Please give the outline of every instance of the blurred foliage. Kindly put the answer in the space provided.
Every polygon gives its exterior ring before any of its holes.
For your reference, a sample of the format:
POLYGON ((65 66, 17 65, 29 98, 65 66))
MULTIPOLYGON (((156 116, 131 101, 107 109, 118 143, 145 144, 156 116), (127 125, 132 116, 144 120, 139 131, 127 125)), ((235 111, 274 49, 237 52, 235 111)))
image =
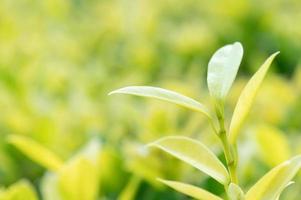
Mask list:
MULTIPOLYGON (((300 64, 301 46, 301 27, 297 19, 301 17, 301 2, 297 0, 246 1, 226 0, 221 1, 173 0, 75 0, 71 1, 47 0, 42 1, 32 0, 0 0, 0 135, 0 182, 1 186, 0 197, 9 200, 20 199, 19 192, 27 199, 35 199, 45 192, 45 179, 71 192, 59 198, 66 200, 75 199, 77 188, 65 188, 59 177, 67 176, 74 181, 71 174, 75 171, 88 179, 93 174, 89 166, 81 171, 87 160, 69 161, 74 154, 94 137, 102 145, 100 156, 99 183, 93 186, 101 199, 117 199, 120 194, 131 196, 135 199, 186 199, 156 182, 156 177, 181 180, 199 185, 215 193, 221 192, 217 183, 174 159, 159 152, 148 149, 143 145, 165 135, 186 135, 203 141, 218 155, 222 150, 203 117, 171 105, 155 101, 144 101, 128 97, 112 98, 107 96, 108 92, 120 86, 129 85, 157 85, 178 91, 206 103, 209 98, 205 88, 205 75, 208 61, 213 52, 219 47, 235 41, 241 41, 246 52, 240 72, 240 77, 231 91, 227 107, 233 108, 239 93, 246 82, 245 77, 254 72, 269 54, 278 50, 282 52, 271 69, 275 72, 270 74, 259 94, 250 116, 239 146, 241 154, 240 167, 240 174, 246 181, 243 185, 247 188, 270 168, 290 154, 294 155, 301 152, 300 122, 301 102, 301 68, 300 64), (7 139, 12 134, 21 135, 31 139, 60 157, 66 165, 56 173, 44 168, 16 149, 7 139), (284 145, 279 149, 277 145, 284 145), (265 152, 270 151, 271 156, 265 152)), ((300 185, 296 184, 287 189, 284 199, 296 199, 300 193, 300 185)), ((231 115, 232 110, 227 110, 227 115, 231 115)), ((54 200, 60 197, 50 197, 54 200)))

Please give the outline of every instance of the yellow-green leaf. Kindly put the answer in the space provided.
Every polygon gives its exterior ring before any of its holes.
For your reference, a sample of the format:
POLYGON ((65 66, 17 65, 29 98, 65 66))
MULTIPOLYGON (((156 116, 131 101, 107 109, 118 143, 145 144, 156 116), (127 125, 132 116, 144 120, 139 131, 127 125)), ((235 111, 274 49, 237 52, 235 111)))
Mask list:
POLYGON ((56 171, 57 170, 62 166, 63 162, 58 156, 49 150, 33 140, 29 138, 23 136, 17 135, 10 135, 8 138, 8 142, 10 143, 31 159, 47 169, 56 171))
POLYGON ((180 182, 165 180, 159 179, 159 181, 172 188, 177 191, 186 195, 194 198, 200 200, 221 200, 223 199, 201 188, 188 184, 180 182))
POLYGON ((34 188, 29 182, 25 180, 22 180, 10 186, 9 188, 0 190, 0 200, 38 200, 38 198, 34 188))
POLYGON ((245 199, 244 194, 244 193, 241 188, 237 185, 233 183, 230 183, 229 187, 228 188, 228 193, 229 199, 234 200, 243 200, 245 199))
POLYGON ((207 81, 210 94, 213 97, 220 100, 225 98, 229 91, 234 81, 242 59, 243 53, 243 46, 238 42, 233 43, 235 44, 230 44, 223 47, 217 50, 212 57, 209 62, 208 67, 207 81))
POLYGON ((279 52, 276 52, 269 57, 260 68, 252 77, 244 88, 239 98, 234 111, 231 122, 230 126, 229 135, 229 140, 231 144, 235 143, 239 132, 242 125, 245 119, 248 114, 253 103, 260 86, 261 85, 268 70, 272 62, 275 57, 279 52))
POLYGON ((220 161, 206 146, 199 142, 195 140, 186 137, 176 136, 171 136, 160 139, 148 145, 153 146, 158 148, 189 164, 212 177, 222 184, 226 185, 229 181, 229 176, 227 171, 223 164, 220 161))
POLYGON ((137 190, 139 187, 141 180, 139 177, 133 176, 128 183, 125 188, 121 193, 119 197, 118 196, 118 200, 134 200, 135 198, 135 197, 137 190))
POLYGON ((259 146, 260 154, 262 158, 263 161, 270 166, 273 167, 290 158, 290 147, 288 142, 283 133, 279 130, 273 127, 260 125, 262 126, 257 126, 255 130, 256 134, 257 142, 259 146))
POLYGON ((275 200, 279 196, 282 191, 290 182, 299 170, 301 166, 301 156, 297 156, 281 164, 274 168, 265 175, 247 192, 246 196, 246 200, 275 200))
POLYGON ((295 183, 296 182, 290 181, 292 182, 289 182, 286 186, 282 188, 279 194, 276 199, 277 200, 281 199, 280 198, 280 196, 285 189, 291 185, 295 183))
POLYGON ((111 92, 109 95, 114 94, 127 94, 139 96, 148 97, 157 99, 173 103, 202 113, 206 115, 206 116, 210 118, 210 116, 208 108, 202 104, 195 100, 189 97, 183 95, 176 92, 156 87, 144 86, 128 86, 130 87, 125 87, 111 92))

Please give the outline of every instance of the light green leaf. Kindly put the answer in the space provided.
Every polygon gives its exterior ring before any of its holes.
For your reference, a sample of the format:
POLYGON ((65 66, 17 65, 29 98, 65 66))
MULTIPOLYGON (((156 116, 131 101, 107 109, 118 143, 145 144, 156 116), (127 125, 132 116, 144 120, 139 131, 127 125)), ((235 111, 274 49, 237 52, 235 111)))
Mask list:
POLYGON ((121 193, 118 198, 118 200, 134 200, 135 198, 135 197, 137 190, 139 187, 141 180, 139 177, 133 176, 128 183, 125 188, 121 193))
POLYGON ((165 180, 159 179, 159 181, 170 187, 179 192, 194 198, 200 200, 221 200, 223 199, 203 189, 199 188, 195 186, 180 182, 165 180))
POLYGON ((282 188, 279 194, 276 199, 277 200, 281 199, 280 198, 280 196, 285 189, 291 185, 295 183, 296 182, 290 181, 286 186, 282 188))
POLYGON ((230 183, 230 184, 228 188, 228 195, 231 200, 244 200, 244 198, 245 200, 244 193, 241 188, 237 185, 233 183, 230 183))
POLYGON ((207 107, 197 101, 193 99, 173 91, 168 90, 156 87, 144 86, 128 86, 130 87, 125 87, 111 92, 109 95, 114 94, 127 94, 139 96, 148 97, 157 99, 173 103, 202 113, 206 115, 207 117, 211 118, 207 107))
POLYGON ((18 182, 6 189, 1 189, 0 192, 0 200, 25 200, 23 199, 30 200, 38 200, 38 198, 33 186, 27 181, 26 180, 22 180, 18 182))
POLYGON ((265 175, 247 192, 246 196, 246 200, 275 200, 279 196, 282 191, 290 182, 299 170, 301 166, 301 156, 297 156, 281 164, 274 168, 265 175))
POLYGON ((176 136, 171 136, 160 139, 148 145, 153 146, 158 148, 189 164, 212 177, 225 186, 229 181, 229 176, 227 171, 223 164, 217 158, 206 146, 199 142, 195 140, 186 137, 176 136))
POLYGON ((208 67, 207 81, 209 90, 211 96, 219 100, 224 99, 228 93, 232 85, 235 78, 241 62, 243 54, 243 46, 238 42, 233 43, 235 44, 230 44, 223 47, 217 50, 212 57, 209 62, 208 67))
POLYGON ((82 199, 89 200, 95 200, 97 197, 98 191, 99 177, 98 170, 97 166, 88 159, 82 156, 72 160, 59 171, 58 176, 58 184, 59 190, 63 199, 74 200, 82 199))
POLYGON ((31 159, 44 167, 50 170, 56 171, 57 170, 62 166, 63 162, 59 157, 52 152, 33 140, 29 138, 23 136, 17 135, 10 135, 8 138, 8 142, 10 143, 31 159))
POLYGON ((239 132, 242 125, 247 115, 248 114, 253 103, 260 86, 261 85, 266 74, 273 60, 279 52, 276 52, 269 57, 260 68, 252 77, 244 88, 239 98, 234 111, 231 122, 230 126, 229 135, 229 140, 231 144, 235 143, 239 132))

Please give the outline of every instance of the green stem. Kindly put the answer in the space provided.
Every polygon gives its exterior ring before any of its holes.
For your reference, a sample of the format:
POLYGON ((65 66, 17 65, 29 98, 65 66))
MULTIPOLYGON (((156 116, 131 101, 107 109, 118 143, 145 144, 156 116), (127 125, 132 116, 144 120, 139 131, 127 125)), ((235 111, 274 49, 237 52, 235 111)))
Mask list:
POLYGON ((230 175, 230 179, 232 183, 238 184, 237 171, 236 173, 237 163, 237 159, 235 155, 235 146, 233 147, 230 146, 227 136, 227 133, 225 128, 224 117, 224 112, 223 105, 220 104, 216 111, 219 124, 219 130, 218 135, 220 139, 222 144, 225 157, 227 165, 228 170, 230 175))

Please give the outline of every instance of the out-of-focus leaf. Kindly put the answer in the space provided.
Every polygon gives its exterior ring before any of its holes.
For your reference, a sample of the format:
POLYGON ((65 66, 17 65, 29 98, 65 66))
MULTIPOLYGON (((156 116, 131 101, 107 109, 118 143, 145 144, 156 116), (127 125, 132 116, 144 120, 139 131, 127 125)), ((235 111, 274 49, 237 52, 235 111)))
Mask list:
POLYGON ((0 200, 38 200, 38 199, 37 195, 33 187, 28 181, 22 180, 14 184, 7 189, 1 189, 0 192, 0 200))
POLYGON ((82 199, 89 200, 94 200, 97 198, 98 190, 98 170, 94 164, 86 158, 81 157, 72 161, 68 164, 63 167, 59 172, 58 177, 58 184, 61 195, 63 199, 74 200, 82 199))
POLYGON ((208 68, 207 80, 209 91, 212 97, 221 100, 225 98, 229 91, 232 85, 235 78, 241 62, 243 54, 243 46, 238 42, 233 43, 235 44, 230 44, 223 47, 217 50, 209 61, 208 68))
POLYGON ((265 175, 253 186, 251 188, 247 193, 246 196, 246 200, 274 200, 279 196, 282 191, 290 182, 299 170, 301 166, 301 156, 297 156, 285 162, 284 162, 271 170, 265 175))
POLYGON ((233 183, 230 183, 230 184, 228 188, 228 195, 231 200, 244 200, 244 198, 245 200, 244 193, 241 188, 237 185, 233 183))
POLYGON ((91 140, 91 142, 76 154, 55 173, 47 173, 43 180, 42 190, 43 194, 47 200, 55 199, 58 200, 66 200, 64 199, 73 200, 83 199, 88 200, 94 200, 97 198, 99 186, 99 175, 100 167, 99 163, 100 155, 100 150, 101 146, 97 140, 91 140))
POLYGON ((256 131, 256 136, 262 158, 262 160, 272 167, 273 167, 290 158, 290 147, 287 140, 281 131, 269 126, 258 126, 255 131, 256 131))
POLYGON ((180 182, 165 180, 159 179, 159 181, 172 188, 177 191, 194 198, 200 200, 221 200, 223 199, 201 188, 188 184, 180 182))
POLYGON ((210 117, 209 111, 207 107, 197 101, 193 99, 173 91, 168 90, 156 87, 144 86, 128 86, 130 87, 125 87, 111 92, 109 95, 114 94, 127 94, 140 96, 153 98, 173 103, 202 113, 209 117, 210 117))
POLYGON ((280 196, 285 189, 291 185, 295 183, 296 182, 290 181, 285 187, 284 186, 276 199, 277 200, 281 199, 280 198, 280 196))
POLYGON ((136 193, 138 188, 141 181, 139 177, 132 176, 126 187, 122 192, 118 198, 118 200, 134 200, 135 198, 136 193))
POLYGON ((38 143, 31 139, 23 136, 15 135, 10 135, 8 138, 9 143, 13 144, 14 146, 31 159, 46 168, 50 170, 56 171, 57 170, 62 166, 63 162, 58 156, 38 143))
POLYGON ((260 86, 261 85, 268 70, 273 60, 279 52, 275 52, 277 53, 272 54, 263 64, 257 72, 252 77, 244 88, 239 98, 234 111, 230 125, 229 136, 229 140, 231 144, 235 143, 239 132, 242 125, 247 115, 248 114, 253 103, 260 86))
POLYGON ((199 142, 195 140, 186 137, 176 136, 171 136, 160 139, 148 145, 153 146, 158 148, 189 164, 212 177, 222 184, 226 185, 229 181, 229 176, 227 171, 225 167, 211 151, 206 146, 199 142))
POLYGON ((51 172, 47 172, 42 179, 41 186, 41 192, 44 200, 63 200, 61 194, 59 190, 58 183, 58 177, 56 173, 51 172))

